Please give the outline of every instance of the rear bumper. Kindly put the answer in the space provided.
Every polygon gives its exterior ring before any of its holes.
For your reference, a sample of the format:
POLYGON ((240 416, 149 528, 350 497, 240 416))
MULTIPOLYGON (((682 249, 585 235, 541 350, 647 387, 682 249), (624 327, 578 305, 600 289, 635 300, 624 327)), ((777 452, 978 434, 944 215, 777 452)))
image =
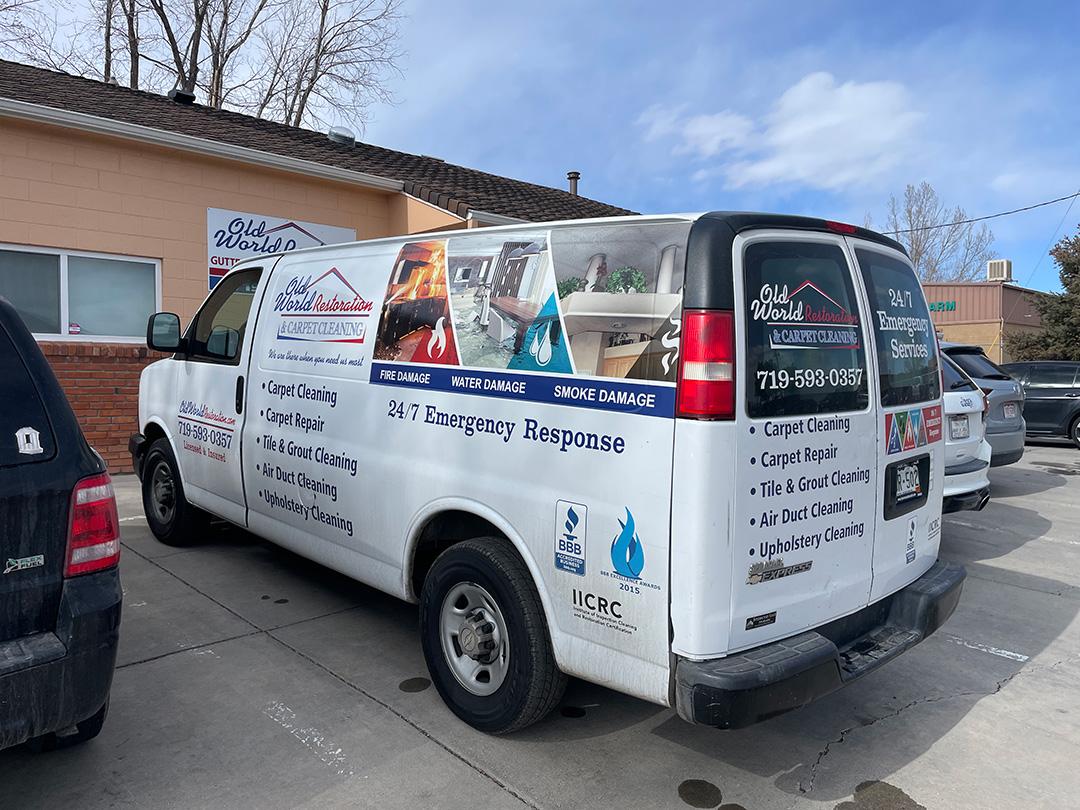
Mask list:
POLYGON ((1005 432, 993 433, 988 428, 985 437, 992 447, 991 467, 995 467, 1014 463, 1020 460, 1024 452, 1025 431, 1022 423, 1017 429, 1005 432))
POLYGON ((961 511, 978 511, 984 508, 990 499, 990 487, 986 486, 977 490, 944 497, 941 511, 945 514, 961 511))
POLYGON ((33 737, 64 730, 94 715, 104 704, 110 690, 117 649, 122 596, 118 569, 72 578, 65 583, 55 632, 39 634, 14 641, 0 643, 0 749, 15 745, 33 737))
POLYGON ((921 577, 898 592, 850 616, 793 637, 725 658, 699 661, 677 658, 675 670, 675 699, 677 714, 690 722, 728 729, 741 728, 805 705, 862 676, 925 639, 948 619, 958 603, 965 575, 964 567, 939 560, 921 577))

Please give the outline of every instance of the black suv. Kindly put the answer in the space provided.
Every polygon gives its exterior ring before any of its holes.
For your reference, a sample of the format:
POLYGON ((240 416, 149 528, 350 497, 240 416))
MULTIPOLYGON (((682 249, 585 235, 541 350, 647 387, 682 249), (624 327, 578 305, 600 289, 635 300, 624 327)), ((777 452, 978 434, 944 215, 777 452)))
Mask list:
POLYGON ((104 462, 86 442, 63 391, 34 340, 11 305, 0 298, 0 587, 0 749, 26 742, 40 750, 96 737, 106 716, 117 648, 122 596, 118 567, 120 540, 116 502, 104 462))
POLYGON ((1024 417, 1027 422, 1027 436, 1064 437, 1071 439, 1076 446, 1080 448, 1080 362, 1050 361, 1031 361, 1006 364, 1002 367, 1023 385, 1025 393, 1024 417))

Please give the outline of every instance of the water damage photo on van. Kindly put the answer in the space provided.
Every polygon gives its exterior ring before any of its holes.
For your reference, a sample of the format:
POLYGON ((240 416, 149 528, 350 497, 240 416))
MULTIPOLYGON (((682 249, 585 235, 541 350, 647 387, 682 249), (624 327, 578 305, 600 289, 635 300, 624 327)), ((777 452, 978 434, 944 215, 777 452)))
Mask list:
POLYGON ((450 240, 448 260, 452 306, 462 365, 485 368, 573 373, 560 317, 546 234, 496 235, 488 239, 481 237, 450 240))

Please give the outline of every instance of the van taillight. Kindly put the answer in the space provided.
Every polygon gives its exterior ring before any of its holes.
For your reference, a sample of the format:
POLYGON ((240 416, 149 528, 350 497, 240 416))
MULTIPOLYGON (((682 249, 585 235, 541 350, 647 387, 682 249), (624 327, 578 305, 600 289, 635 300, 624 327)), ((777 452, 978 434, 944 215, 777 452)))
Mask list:
POLYGON ((858 230, 856 226, 850 224, 833 221, 826 221, 825 224, 827 229, 833 232, 848 235, 856 234, 858 230))
POLYGON ((683 310, 681 352, 677 396, 678 416, 701 419, 733 419, 735 411, 735 338, 734 315, 731 311, 699 310, 683 310))
POLYGON ((104 473, 83 479, 76 484, 72 496, 68 538, 67 561, 64 574, 67 578, 112 567, 118 563, 120 551, 120 538, 118 512, 110 477, 104 473))

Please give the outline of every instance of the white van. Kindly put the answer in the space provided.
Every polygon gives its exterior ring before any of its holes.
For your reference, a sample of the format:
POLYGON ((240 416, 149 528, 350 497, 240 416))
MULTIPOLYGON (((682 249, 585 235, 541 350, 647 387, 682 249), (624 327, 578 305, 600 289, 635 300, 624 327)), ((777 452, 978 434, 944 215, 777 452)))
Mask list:
POLYGON ((938 560, 943 484, 941 385, 935 334, 918 281, 898 243, 866 230, 824 220, 760 214, 713 213, 550 223, 417 235, 295 251, 242 263, 220 281, 182 336, 177 315, 155 314, 147 328, 150 348, 175 353, 143 371, 139 404, 140 432, 130 442, 150 527, 165 544, 195 543, 211 514, 420 607, 421 640, 432 679, 452 712, 478 729, 498 734, 534 723, 558 703, 568 674, 673 708, 687 721, 736 728, 805 705, 917 644, 947 619, 958 602, 965 571, 938 560))

